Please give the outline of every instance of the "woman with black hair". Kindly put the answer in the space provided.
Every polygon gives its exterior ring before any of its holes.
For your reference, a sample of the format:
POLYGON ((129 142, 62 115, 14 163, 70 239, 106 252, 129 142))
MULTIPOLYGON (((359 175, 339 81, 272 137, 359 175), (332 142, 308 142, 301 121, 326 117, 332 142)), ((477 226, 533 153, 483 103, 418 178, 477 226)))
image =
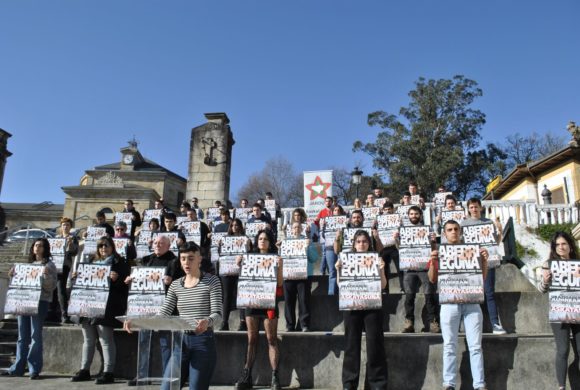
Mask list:
MULTIPOLYGON (((111 265, 109 293, 104 318, 81 318, 80 323, 82 327, 83 339, 81 369, 70 380, 74 382, 91 380, 90 368, 94 355, 98 335, 103 352, 104 368, 103 373, 96 379, 95 384, 105 384, 114 383, 114 373, 116 354, 116 347, 114 339, 114 328, 119 328, 123 324, 114 317, 125 315, 128 295, 128 286, 123 282, 130 272, 127 262, 116 251, 113 239, 107 235, 97 240, 97 253, 90 263, 111 265)), ((77 276, 74 271, 73 278, 77 276)))
MULTIPOLYGON (((32 316, 24 315, 17 316, 18 328, 18 337, 16 355, 16 360, 7 371, 3 372, 2 375, 11 376, 23 376, 24 374, 26 363, 28 363, 30 378, 32 380, 38 379, 43 365, 43 348, 42 331, 43 325, 57 282, 57 268, 51 260, 50 246, 47 238, 40 238, 33 242, 30 248, 28 262, 31 264, 36 264, 45 266, 41 277, 41 292, 37 314, 32 316)), ((14 275, 14 267, 8 272, 11 277, 14 275)))
MULTIPOLYGON (((253 384, 252 377, 252 368, 256 357, 260 320, 264 318, 264 327, 268 343, 268 352, 270 364, 272 371, 271 390, 281 390, 278 373, 279 351, 277 340, 277 332, 279 312, 278 311, 278 298, 283 295, 282 286, 282 259, 278 258, 277 274, 276 305, 274 309, 245 309, 248 340, 247 352, 245 364, 240 378, 235 385, 235 390, 242 390, 251 389, 253 384)), ((253 249, 253 253, 266 254, 276 254, 278 253, 274 237, 270 229, 266 229, 259 231, 255 237, 253 249)))
MULTIPOLYGON (((570 347, 570 338, 574 344, 577 350, 580 350, 580 324, 552 322, 550 324, 554 335, 556 346, 555 366, 556 370, 556 376, 561 390, 566 388, 566 381, 568 366, 568 358, 570 347)), ((578 259, 578 251, 574 239, 566 232, 559 231, 555 233, 550 242, 550 252, 549 259, 542 267, 542 277, 539 283, 538 287, 542 293, 548 292, 552 277, 549 260, 567 260, 578 259)), ((579 278, 577 273, 574 277, 579 278)), ((578 361, 575 361, 576 366, 578 361)))
MULTIPOLYGON (((200 247, 193 242, 187 242, 179 247, 179 261, 185 275, 171 283, 163 305, 160 311, 160 315, 171 316, 177 308, 180 317, 187 321, 192 327, 192 331, 185 331, 183 337, 182 368, 189 367, 189 390, 205 390, 209 388, 211 378, 215 368, 217 359, 216 348, 213 330, 222 318, 222 291, 219 279, 217 276, 201 271, 202 258, 200 247)), ((170 364, 168 363, 164 377, 169 377, 170 364)), ((164 380, 162 389, 169 388, 169 382, 164 380)))
MULTIPOLYGON (((383 314, 382 309, 376 310, 352 310, 343 312, 345 337, 346 341, 342 371, 342 381, 344 390, 355 390, 359 386, 361 343, 363 328, 366 333, 366 344, 367 362, 366 379, 371 389, 387 389, 387 365, 384 347, 383 322, 383 314)), ((371 247, 371 238, 365 230, 358 230, 353 237, 353 247, 352 252, 368 252, 371 247)), ((384 261, 380 259, 379 271, 381 282, 381 289, 385 288, 387 284, 384 268, 384 261)), ((341 261, 339 258, 335 266, 340 275, 341 261)))

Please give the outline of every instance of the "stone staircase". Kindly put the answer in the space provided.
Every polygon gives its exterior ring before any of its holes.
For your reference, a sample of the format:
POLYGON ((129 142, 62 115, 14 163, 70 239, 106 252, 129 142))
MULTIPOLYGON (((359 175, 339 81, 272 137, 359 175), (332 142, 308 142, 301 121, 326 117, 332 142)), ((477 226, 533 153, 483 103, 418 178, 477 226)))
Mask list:
POLYGON ((15 359, 16 353, 16 344, 18 336, 17 324, 15 320, 4 320, 0 322, 0 371, 6 370, 11 366, 15 359))
POLYGON ((17 241, 19 242, 5 243, 0 248, 0 274, 6 274, 15 262, 26 262, 28 258, 28 245, 30 245, 30 241, 27 245, 24 241, 17 241), (23 249, 27 249, 24 252, 27 254, 23 254, 23 249))

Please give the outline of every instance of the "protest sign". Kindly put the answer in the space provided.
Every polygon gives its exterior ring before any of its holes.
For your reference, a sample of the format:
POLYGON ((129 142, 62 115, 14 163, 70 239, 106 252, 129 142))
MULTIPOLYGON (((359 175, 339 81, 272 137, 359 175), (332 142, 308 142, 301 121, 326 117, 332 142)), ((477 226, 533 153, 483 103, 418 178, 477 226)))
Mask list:
POLYGON ((307 252, 310 241, 309 239, 300 239, 290 238, 282 241, 280 252, 280 254, 283 259, 283 278, 286 280, 302 280, 307 279, 307 267, 308 263, 307 256, 307 252))
POLYGON ((549 266, 552 276, 549 291, 549 299, 550 303, 549 314, 549 322, 569 323, 576 324, 580 323, 580 260, 574 259, 572 260, 553 260, 549 261, 549 266))
POLYGON ((414 226, 403 226, 399 228, 399 246, 400 270, 426 270, 431 253, 430 229, 429 226, 419 225, 414 226))
POLYGON ((462 233, 464 244, 478 244, 483 248, 487 249, 489 257, 488 256, 487 265, 488 269, 496 268, 500 266, 502 257, 500 254, 500 249, 497 243, 497 236, 495 232, 495 225, 491 222, 482 222, 482 223, 471 225, 466 225, 462 226, 462 233))
POLYGON ((246 254, 248 247, 248 238, 245 236, 223 236, 219 245, 219 272, 220 276, 235 276, 240 274, 240 268, 237 263, 238 256, 246 254))
POLYGON ((130 234, 131 232, 133 220, 132 221, 133 214, 129 212, 116 212, 115 215, 115 223, 122 221, 123 222, 127 225, 127 231, 126 229, 127 234, 130 234))
POLYGON ((377 218, 380 214, 381 209, 379 208, 381 207, 363 207, 361 210, 363 214, 364 219, 363 224, 364 227, 372 227, 377 218))
POLYGON ((442 244, 439 248, 439 270, 438 285, 439 301, 441 304, 450 303, 456 304, 471 303, 478 304, 484 302, 484 291, 482 271, 479 260, 480 247, 476 244, 442 244))
POLYGON ((377 227, 381 243, 386 247, 395 245, 396 241, 394 237, 394 233, 397 232, 401 224, 401 216, 395 213, 393 214, 382 214, 377 217, 377 227))
POLYGON ((337 235, 340 230, 346 228, 348 221, 348 217, 344 215, 339 216, 331 216, 324 218, 324 231, 323 231, 325 247, 328 248, 332 248, 337 235))
POLYGON ((382 305, 381 284, 378 254, 373 252, 354 253, 342 253, 340 256, 341 265, 339 271, 339 310, 359 310, 380 309, 382 305))
POLYGON ((163 304, 165 296, 165 289, 163 279, 165 272, 165 267, 150 267, 138 266, 131 269, 131 273, 132 283, 131 281, 127 305, 127 316, 141 316, 156 315, 163 304))
POLYGON ((16 263, 13 268, 14 272, 8 287, 4 309, 4 313, 8 314, 32 316, 38 314, 38 307, 41 294, 41 277, 44 271, 44 265, 28 264, 16 263))
POLYGON ((110 265, 83 263, 79 263, 73 283, 69 302, 68 315, 77 315, 81 317, 94 318, 104 318, 109 292, 109 287, 110 265))
POLYGON ((185 237, 187 242, 194 241, 197 245, 201 245, 201 221, 186 221, 181 223, 181 230, 185 237))
POLYGON ((52 260, 56 267, 58 272, 62 272, 65 254, 66 248, 66 238, 47 238, 50 246, 50 251, 52 256, 52 260))
POLYGON ((278 256, 274 254, 246 254, 242 263, 238 285, 237 308, 244 308, 267 309, 274 309, 276 302, 275 298, 276 294, 277 278, 277 264, 278 256))

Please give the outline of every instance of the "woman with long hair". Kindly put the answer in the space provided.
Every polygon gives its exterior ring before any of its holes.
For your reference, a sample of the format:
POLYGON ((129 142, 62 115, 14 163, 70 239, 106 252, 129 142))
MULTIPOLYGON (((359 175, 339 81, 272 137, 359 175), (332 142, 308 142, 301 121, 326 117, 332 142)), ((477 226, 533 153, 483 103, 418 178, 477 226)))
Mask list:
MULTIPOLYGON (((20 315, 17 317, 18 327, 18 337, 16 355, 16 359, 9 369, 1 374, 9 376, 23 376, 27 362, 28 364, 30 379, 33 380, 38 379, 43 365, 43 346, 42 333, 43 325, 57 282, 57 268, 51 260, 50 246, 47 238, 40 238, 33 242, 29 252, 28 263, 42 265, 44 266, 41 278, 41 293, 38 305, 38 311, 36 315, 20 315)), ((14 273, 13 267, 8 274, 12 277, 14 273)))
MULTIPOLYGON (((359 386, 361 343, 363 328, 366 333, 366 342, 367 364, 366 377, 371 389, 387 389, 388 379, 386 356, 384 348, 383 321, 383 313, 381 309, 374 310, 352 310, 343 312, 345 337, 346 341, 342 371, 342 381, 344 390, 355 390, 359 386)), ((372 239, 366 231, 358 229, 353 238, 353 247, 352 252, 368 252, 372 246, 372 239)), ((384 261, 380 259, 379 270, 381 282, 381 289, 385 288, 387 284, 384 268, 384 261)), ((337 271, 342 267, 340 259, 336 264, 337 271)))
MULTIPOLYGON (((225 275, 220 277, 223 288, 223 320, 220 329, 221 331, 229 330, 229 318, 231 311, 236 309, 237 288, 239 276, 235 275, 225 275)), ((251 248, 251 243, 250 239, 246 237, 244 226, 240 219, 236 218, 230 222, 228 229, 227 236, 237 237, 243 237, 247 240, 246 247, 246 251, 249 252, 251 248)), ((244 309, 239 309, 240 319, 239 331, 243 331, 247 330, 245 319, 244 309)))
MULTIPOLYGON (((252 368, 256 357, 260 320, 264 318, 264 327, 268 343, 268 352, 270 364, 272 371, 271 390, 281 390, 278 373, 279 351, 277 340, 277 332, 279 312, 278 311, 278 297, 283 296, 282 287, 282 263, 280 258, 278 259, 276 299, 276 307, 273 309, 245 309, 246 318, 248 341, 246 360, 240 379, 235 383, 235 390, 242 390, 251 389, 253 384, 252 377, 252 368)), ((264 229, 259 231, 254 240, 253 253, 266 254, 278 254, 275 239, 270 229, 264 229)))
MULTIPOLYGON (((556 377, 559 385, 559 389, 565 389, 568 366, 568 358, 570 347, 570 335, 577 350, 580 350, 580 324, 576 324, 552 322, 550 324, 554 335, 556 346, 555 366, 556 372, 556 377)), ((574 240, 567 232, 559 231, 555 233, 550 242, 550 252, 549 259, 542 265, 542 277, 539 283, 539 289, 544 293, 548 292, 552 277, 549 260, 561 260, 578 259, 578 250, 574 240)), ((577 273, 576 278, 580 277, 577 273)), ((575 362, 576 366, 579 363, 575 362)))
MULTIPOLYGON (((96 343, 98 337, 103 351, 104 369, 102 374, 96 378, 95 384, 108 384, 114 382, 114 373, 116 354, 116 347, 114 339, 114 328, 121 328, 123 324, 114 317, 125 315, 127 304, 128 286, 123 282, 130 272, 127 261, 117 253, 113 239, 107 235, 97 240, 97 253, 90 263, 111 265, 109 293, 104 318, 81 318, 80 323, 82 327, 83 339, 81 369, 70 380, 74 382, 91 380, 90 367, 94 356, 96 343)), ((75 271, 73 278, 77 276, 75 271)))

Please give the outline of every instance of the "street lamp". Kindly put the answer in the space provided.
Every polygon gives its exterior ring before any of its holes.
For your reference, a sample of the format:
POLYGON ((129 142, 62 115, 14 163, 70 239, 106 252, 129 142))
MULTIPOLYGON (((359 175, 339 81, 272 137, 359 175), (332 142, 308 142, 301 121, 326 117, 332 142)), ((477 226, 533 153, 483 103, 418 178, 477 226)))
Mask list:
POLYGON ((352 182, 356 187, 356 198, 360 197, 359 196, 359 186, 361 183, 363 172, 357 167, 356 166, 352 172, 351 171, 352 182))

